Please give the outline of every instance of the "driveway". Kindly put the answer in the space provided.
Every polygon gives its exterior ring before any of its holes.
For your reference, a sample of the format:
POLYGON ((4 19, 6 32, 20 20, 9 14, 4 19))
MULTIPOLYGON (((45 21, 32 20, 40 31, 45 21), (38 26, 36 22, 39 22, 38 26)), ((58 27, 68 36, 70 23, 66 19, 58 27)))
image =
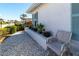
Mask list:
POLYGON ((25 32, 18 32, 12 35, 12 36, 8 38, 1 44, 0 45, 0 55, 3 56, 44 56, 48 53, 38 44, 25 32))

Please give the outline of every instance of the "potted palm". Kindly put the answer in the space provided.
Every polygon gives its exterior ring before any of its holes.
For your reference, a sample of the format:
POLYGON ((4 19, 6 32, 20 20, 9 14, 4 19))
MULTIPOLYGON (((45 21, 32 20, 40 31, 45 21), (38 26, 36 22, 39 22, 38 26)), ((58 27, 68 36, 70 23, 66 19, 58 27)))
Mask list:
POLYGON ((36 27, 38 32, 41 33, 42 33, 44 29, 44 25, 40 23, 39 25, 38 23, 36 27))

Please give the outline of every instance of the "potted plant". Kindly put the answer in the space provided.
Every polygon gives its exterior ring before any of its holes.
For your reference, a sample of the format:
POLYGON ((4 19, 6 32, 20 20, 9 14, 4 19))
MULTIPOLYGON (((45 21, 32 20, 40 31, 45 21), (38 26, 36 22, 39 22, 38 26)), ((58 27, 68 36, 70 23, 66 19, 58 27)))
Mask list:
POLYGON ((36 33, 37 29, 35 26, 33 29, 36 33))
POLYGON ((40 23, 39 25, 38 23, 36 27, 38 32, 41 33, 42 33, 44 29, 44 25, 40 23))

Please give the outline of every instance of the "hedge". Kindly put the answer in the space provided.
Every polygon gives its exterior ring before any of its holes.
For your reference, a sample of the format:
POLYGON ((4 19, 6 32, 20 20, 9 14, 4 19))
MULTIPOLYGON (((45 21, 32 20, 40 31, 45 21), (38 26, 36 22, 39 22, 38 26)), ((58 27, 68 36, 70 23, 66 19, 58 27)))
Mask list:
POLYGON ((24 28, 22 24, 18 24, 18 25, 9 26, 5 27, 7 29, 7 33, 8 31, 11 35, 12 34, 18 31, 24 30, 24 28))
POLYGON ((16 32, 17 32, 17 27, 13 25, 14 26, 9 26, 5 27, 10 34, 12 34, 16 32))

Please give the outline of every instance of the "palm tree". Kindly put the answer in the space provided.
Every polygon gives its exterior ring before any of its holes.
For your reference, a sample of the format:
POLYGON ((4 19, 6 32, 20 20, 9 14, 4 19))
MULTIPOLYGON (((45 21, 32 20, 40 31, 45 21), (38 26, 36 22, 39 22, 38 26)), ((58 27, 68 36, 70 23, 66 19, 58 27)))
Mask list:
POLYGON ((0 20, 1 24, 0 22, 1 26, 2 29, 2 24, 3 20, 1 17, 0 20))

